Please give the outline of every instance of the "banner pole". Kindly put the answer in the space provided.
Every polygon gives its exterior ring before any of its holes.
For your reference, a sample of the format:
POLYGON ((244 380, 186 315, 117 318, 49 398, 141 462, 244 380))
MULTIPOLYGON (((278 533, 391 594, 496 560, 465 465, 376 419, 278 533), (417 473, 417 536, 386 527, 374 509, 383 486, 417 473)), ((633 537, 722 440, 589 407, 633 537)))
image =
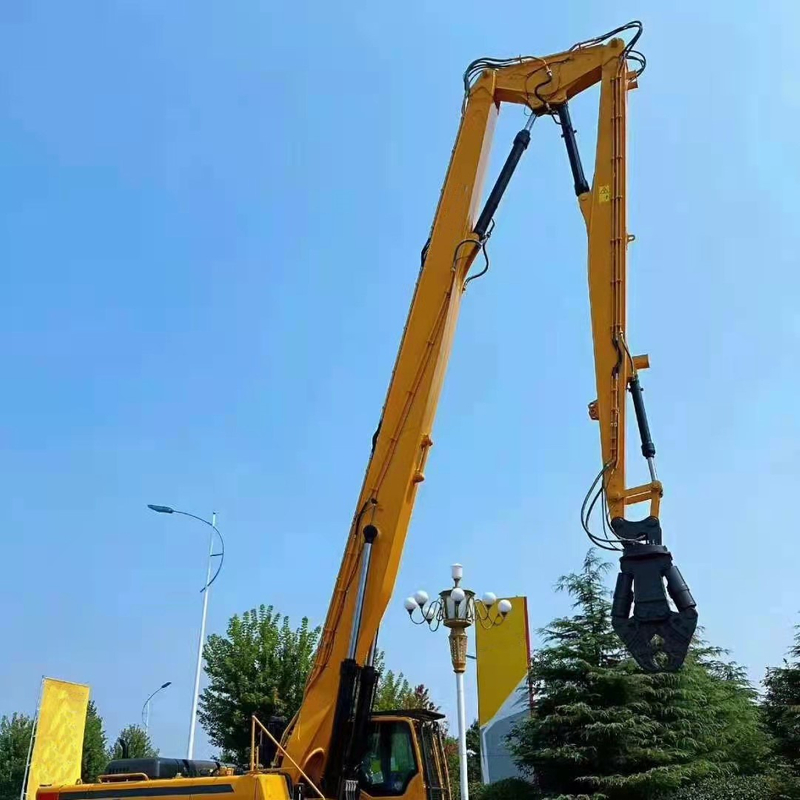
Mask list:
POLYGON ((30 738, 28 752, 26 760, 26 764, 20 794, 20 800, 25 800, 25 795, 31 762, 31 757, 38 726, 38 722, 45 677, 42 676, 39 695, 37 702, 36 710, 30 738))

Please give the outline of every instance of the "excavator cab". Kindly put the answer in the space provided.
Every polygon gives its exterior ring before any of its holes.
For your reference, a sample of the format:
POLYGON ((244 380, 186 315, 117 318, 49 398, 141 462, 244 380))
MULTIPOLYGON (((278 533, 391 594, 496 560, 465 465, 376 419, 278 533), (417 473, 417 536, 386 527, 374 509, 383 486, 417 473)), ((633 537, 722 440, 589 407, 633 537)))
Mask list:
POLYGON ((369 726, 365 752, 358 769, 358 782, 362 795, 373 798, 402 798, 406 800, 451 800, 440 721, 444 715, 424 709, 390 711, 372 715, 369 726))

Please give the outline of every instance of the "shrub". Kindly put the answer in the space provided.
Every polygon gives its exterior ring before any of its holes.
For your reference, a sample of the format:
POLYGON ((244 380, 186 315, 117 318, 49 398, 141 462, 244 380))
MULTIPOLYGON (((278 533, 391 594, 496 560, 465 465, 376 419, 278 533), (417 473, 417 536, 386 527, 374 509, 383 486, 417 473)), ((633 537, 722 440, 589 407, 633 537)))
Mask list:
POLYGON ((771 780, 765 776, 732 776, 734 777, 717 778, 703 781, 694 785, 687 786, 677 792, 669 800, 769 800, 773 798, 777 800, 781 796, 774 793, 774 786, 771 780))
POLYGON ((481 785, 479 791, 473 796, 473 790, 470 786, 470 800, 539 800, 540 794, 530 782, 520 778, 508 778, 489 784, 481 785))

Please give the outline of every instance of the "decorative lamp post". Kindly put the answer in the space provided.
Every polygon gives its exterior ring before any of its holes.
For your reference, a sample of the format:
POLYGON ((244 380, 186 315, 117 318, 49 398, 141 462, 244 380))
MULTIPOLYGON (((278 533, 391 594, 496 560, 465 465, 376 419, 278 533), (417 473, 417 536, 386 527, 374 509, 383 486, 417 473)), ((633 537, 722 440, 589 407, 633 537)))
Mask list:
POLYGON ((461 800, 468 800, 468 789, 465 696, 463 679, 468 657, 467 650, 467 629, 477 622, 484 628, 489 628, 502 624, 512 607, 509 600, 503 599, 498 602, 496 595, 490 592, 485 593, 481 599, 476 599, 473 591, 462 587, 463 568, 460 563, 451 566, 451 574, 454 584, 451 588, 441 591, 438 598, 431 601, 427 592, 420 590, 405 600, 404 605, 412 622, 418 625, 426 624, 433 632, 442 624, 450 630, 449 639, 452 667, 456 676, 461 800), (419 610, 419 618, 414 617, 419 610))

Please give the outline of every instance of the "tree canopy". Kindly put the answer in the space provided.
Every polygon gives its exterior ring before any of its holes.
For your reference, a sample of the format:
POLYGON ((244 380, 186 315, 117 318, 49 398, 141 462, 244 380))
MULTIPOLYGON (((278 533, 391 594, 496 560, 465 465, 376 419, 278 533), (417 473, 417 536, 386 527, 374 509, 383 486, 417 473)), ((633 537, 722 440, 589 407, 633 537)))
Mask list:
POLYGON ((431 699, 428 688, 423 684, 412 686, 402 672, 396 673, 385 668, 385 653, 379 649, 376 654, 375 661, 375 667, 379 674, 379 678, 373 705, 373 711, 385 711, 397 709, 424 709, 435 712, 440 709, 431 699))
POLYGON ((141 725, 131 724, 122 729, 109 754, 109 760, 124 758, 123 750, 120 739, 127 743, 127 758, 151 758, 159 755, 159 750, 154 747, 146 730, 141 725))
POLYGON ((13 713, 11 717, 3 716, 0 720, 0 800, 19 800, 33 727, 33 719, 23 714, 13 713))
POLYGON ((796 626, 793 644, 789 649, 788 656, 780 667, 768 668, 764 681, 765 694, 762 705, 765 723, 772 737, 774 751, 778 762, 779 776, 777 780, 782 794, 787 797, 800 798, 800 626, 796 626))
POLYGON ((246 764, 249 749, 251 716, 255 714, 265 723, 273 716, 291 718, 299 709, 320 632, 319 628, 312 629, 307 618, 303 618, 299 627, 292 629, 289 618, 275 611, 273 606, 263 606, 231 617, 225 636, 211 634, 204 648, 205 670, 210 682, 200 696, 199 718, 212 744, 220 748, 224 759, 246 764))
POLYGON ((766 724, 775 737, 776 751, 794 767, 800 767, 800 627, 796 627, 794 641, 782 666, 768 669, 764 680, 765 694, 763 706, 766 724))

